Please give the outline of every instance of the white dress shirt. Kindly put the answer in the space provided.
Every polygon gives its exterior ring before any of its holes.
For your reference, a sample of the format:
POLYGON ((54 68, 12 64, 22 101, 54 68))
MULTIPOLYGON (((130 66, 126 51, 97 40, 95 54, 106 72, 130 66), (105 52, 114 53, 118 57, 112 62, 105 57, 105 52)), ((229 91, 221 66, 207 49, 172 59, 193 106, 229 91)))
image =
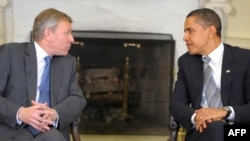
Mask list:
MULTIPOLYGON (((223 43, 219 43, 221 44, 213 51, 208 55, 211 59, 209 63, 209 66, 212 68, 213 72, 213 77, 218 88, 221 89, 221 80, 222 64, 224 50, 224 46, 223 43)), ((230 105, 229 107, 232 111, 231 113, 227 119, 227 120, 231 121, 228 123, 232 124, 235 118, 235 114, 234 110, 230 105)), ((202 99, 201 106, 204 107, 208 107, 207 101, 205 95, 205 93, 202 93, 202 99)), ((191 122, 195 125, 194 118, 196 114, 194 113, 191 118, 191 122)), ((204 56, 203 56, 201 57, 206 57, 204 56)))
POLYGON ((37 82, 36 97, 35 101, 38 101, 40 94, 39 87, 41 83, 42 77, 42 75, 44 71, 46 63, 44 58, 49 55, 41 48, 39 44, 38 45, 36 41, 35 43, 35 45, 37 60, 37 82))
MULTIPOLYGON (((41 83, 42 77, 42 75, 44 71, 46 63, 44 58, 49 55, 43 50, 43 49, 37 42, 33 42, 35 43, 35 47, 37 60, 37 83, 36 94, 36 98, 35 100, 37 103, 40 95, 39 87, 41 83)), ((17 112, 16 116, 17 122, 19 125, 22 124, 22 120, 21 122, 18 118, 19 117, 18 115, 20 111, 23 107, 21 107, 17 112)), ((57 119, 53 122, 53 126, 57 127, 58 125, 59 117, 57 114, 57 119)))

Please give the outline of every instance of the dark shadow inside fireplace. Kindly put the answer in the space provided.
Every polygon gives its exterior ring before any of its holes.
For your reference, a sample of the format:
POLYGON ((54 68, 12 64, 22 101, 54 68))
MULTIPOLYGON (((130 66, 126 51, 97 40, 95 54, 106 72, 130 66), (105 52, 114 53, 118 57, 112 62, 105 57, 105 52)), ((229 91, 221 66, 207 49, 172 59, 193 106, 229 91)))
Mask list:
POLYGON ((152 134, 165 135, 169 133, 168 129, 169 113, 168 111, 169 99, 172 89, 175 42, 170 34, 140 33, 118 32, 96 31, 72 31, 76 42, 71 47, 70 53, 78 59, 78 68, 80 76, 80 84, 88 103, 81 116, 80 133, 115 134, 152 134))

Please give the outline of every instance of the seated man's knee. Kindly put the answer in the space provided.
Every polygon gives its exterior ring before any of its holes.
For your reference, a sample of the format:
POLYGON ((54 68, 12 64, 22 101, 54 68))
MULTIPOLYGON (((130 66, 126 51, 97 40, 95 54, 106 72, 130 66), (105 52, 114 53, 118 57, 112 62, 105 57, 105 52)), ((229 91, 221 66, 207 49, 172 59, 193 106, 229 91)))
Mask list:
POLYGON ((210 131, 208 132, 212 132, 219 133, 223 132, 224 128, 224 125, 227 123, 223 121, 215 121, 213 122, 208 124, 207 129, 205 129, 210 131))
POLYGON ((67 141, 63 135, 63 134, 60 133, 57 129, 53 128, 49 129, 51 130, 45 132, 38 135, 37 136, 33 141, 67 141))

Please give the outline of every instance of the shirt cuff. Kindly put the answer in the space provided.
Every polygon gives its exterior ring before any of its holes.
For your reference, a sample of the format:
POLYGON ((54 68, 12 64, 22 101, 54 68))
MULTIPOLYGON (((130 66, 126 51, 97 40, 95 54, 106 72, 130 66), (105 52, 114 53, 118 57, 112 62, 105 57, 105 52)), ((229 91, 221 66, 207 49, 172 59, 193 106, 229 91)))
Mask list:
POLYGON ((195 123, 194 119, 196 115, 196 113, 194 113, 191 118, 191 122, 194 126, 195 124, 195 123))
POLYGON ((59 117, 58 113, 55 114, 57 114, 57 118, 56 119, 53 123, 52 125, 56 128, 58 127, 59 117))
POLYGON ((230 108, 231 112, 227 119, 229 122, 229 124, 233 124, 233 122, 235 119, 235 112, 233 108, 231 107, 233 106, 227 106, 230 108))
POLYGON ((19 115, 20 111, 25 107, 20 107, 17 112, 16 117, 16 123, 19 125, 23 124, 21 123, 23 122, 19 119, 19 115))

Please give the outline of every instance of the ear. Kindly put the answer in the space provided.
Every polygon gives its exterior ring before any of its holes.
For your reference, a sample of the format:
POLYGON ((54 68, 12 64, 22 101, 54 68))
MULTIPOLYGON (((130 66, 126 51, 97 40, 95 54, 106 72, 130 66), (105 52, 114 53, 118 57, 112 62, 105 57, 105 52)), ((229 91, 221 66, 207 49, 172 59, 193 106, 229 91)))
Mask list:
POLYGON ((49 42, 51 39, 51 29, 47 28, 46 27, 43 33, 44 35, 44 39, 48 40, 49 42))
POLYGON ((216 36, 216 30, 215 26, 209 26, 209 38, 211 38, 215 36, 216 36))

